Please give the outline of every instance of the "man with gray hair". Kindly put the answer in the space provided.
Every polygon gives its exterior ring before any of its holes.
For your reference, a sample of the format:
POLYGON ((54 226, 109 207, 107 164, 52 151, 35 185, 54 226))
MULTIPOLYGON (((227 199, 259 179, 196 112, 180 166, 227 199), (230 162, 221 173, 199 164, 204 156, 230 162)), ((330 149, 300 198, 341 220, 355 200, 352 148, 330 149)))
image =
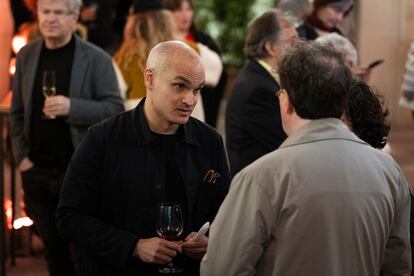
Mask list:
POLYGON ((330 45, 324 45, 314 42, 301 42, 289 49, 279 63, 279 72, 282 88, 278 93, 283 127, 288 136, 279 149, 261 158, 243 170, 234 178, 228 195, 223 203, 211 228, 208 250, 201 267, 201 275, 274 275, 294 276, 370 275, 411 275, 411 260, 409 226, 410 202, 408 185, 401 170, 392 157, 372 147, 357 137, 341 120, 351 86, 352 76, 340 53, 330 45))
POLYGON ((276 65, 283 51, 284 45, 297 39, 297 34, 292 24, 283 18, 279 12, 275 9, 266 12, 252 21, 248 27, 244 47, 245 55, 249 59, 237 76, 232 89, 232 93, 229 99, 226 112, 226 146, 229 158, 232 177, 243 168, 265 154, 277 149, 286 137, 281 125, 280 114, 278 106, 278 101, 273 94, 279 89, 278 78, 276 71, 276 65))
POLYGON ((47 251, 48 268, 51 275, 74 275, 74 267, 71 260, 68 244, 58 235, 55 224, 55 213, 60 189, 65 171, 74 149, 78 145, 89 126, 124 109, 111 59, 108 55, 94 46, 81 40, 73 33, 78 17, 81 0, 39 0, 37 13, 39 28, 43 38, 35 41, 21 50, 17 57, 16 73, 13 83, 13 98, 10 116, 12 142, 14 155, 22 176, 26 207, 29 215, 33 220, 47 251))

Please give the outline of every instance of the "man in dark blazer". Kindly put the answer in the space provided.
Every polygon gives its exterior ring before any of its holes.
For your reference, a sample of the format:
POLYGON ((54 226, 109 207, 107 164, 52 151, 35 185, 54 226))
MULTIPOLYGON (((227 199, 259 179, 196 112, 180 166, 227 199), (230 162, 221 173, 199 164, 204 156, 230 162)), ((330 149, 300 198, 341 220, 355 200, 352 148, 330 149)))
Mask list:
POLYGON ((133 110, 119 114, 90 128, 85 138, 74 153, 66 174, 56 215, 58 228, 62 236, 75 245, 79 275, 147 275, 159 275, 159 266, 169 264, 174 256, 175 266, 185 269, 181 275, 195 276, 199 274, 199 264, 207 249, 208 238, 204 236, 199 241, 189 241, 206 221, 212 222, 220 205, 227 193, 230 178, 222 137, 212 128, 190 116, 196 104, 205 80, 203 66, 197 53, 183 42, 171 41, 158 44, 150 51, 144 76, 147 97, 133 110), (176 241, 159 238, 156 230, 156 219, 159 214, 159 203, 174 202, 181 204, 185 228, 176 241))
POLYGON ((226 145, 232 177, 242 169, 263 155, 277 149, 287 136, 282 129, 278 100, 275 94, 279 89, 278 78, 276 71, 276 66, 283 49, 283 45, 297 39, 297 34, 293 26, 275 10, 270 10, 253 20, 248 27, 244 49, 248 62, 241 70, 235 80, 227 106, 226 115, 226 145))
POLYGON ((51 275, 75 275, 67 243, 58 235, 54 218, 60 189, 65 171, 74 149, 78 145, 89 126, 123 110, 123 106, 111 58, 101 50, 77 37, 73 32, 78 17, 80 0, 38 0, 38 22, 43 38, 28 45, 20 51, 17 57, 16 73, 13 83, 13 100, 10 114, 11 134, 14 155, 22 176, 26 207, 47 249, 48 268, 51 275), (49 89, 52 94, 46 95, 44 79, 46 70, 53 73, 55 80, 50 83, 49 89))

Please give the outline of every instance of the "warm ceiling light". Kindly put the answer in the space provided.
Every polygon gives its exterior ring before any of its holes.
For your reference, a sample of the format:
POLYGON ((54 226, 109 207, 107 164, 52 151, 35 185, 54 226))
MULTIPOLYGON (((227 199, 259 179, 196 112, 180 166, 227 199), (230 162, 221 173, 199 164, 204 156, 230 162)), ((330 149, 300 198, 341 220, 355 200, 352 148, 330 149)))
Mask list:
POLYGON ((13 37, 12 43, 12 47, 15 54, 17 54, 23 46, 24 47, 27 43, 27 38, 25 36, 19 35, 17 35, 13 37))

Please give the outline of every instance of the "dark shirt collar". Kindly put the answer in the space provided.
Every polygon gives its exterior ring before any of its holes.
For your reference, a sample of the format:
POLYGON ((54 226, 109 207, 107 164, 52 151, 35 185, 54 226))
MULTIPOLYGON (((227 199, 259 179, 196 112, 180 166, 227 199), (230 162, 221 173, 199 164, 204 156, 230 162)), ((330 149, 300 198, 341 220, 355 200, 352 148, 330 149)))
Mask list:
MULTIPOLYGON (((153 143, 157 141, 156 137, 154 135, 150 129, 144 114, 144 106, 145 98, 140 101, 140 102, 131 112, 136 129, 137 145, 140 146, 153 143)), ((185 124, 180 126, 183 132, 182 138, 178 142, 183 142, 191 145, 198 146, 199 144, 195 136, 194 129, 194 119, 190 117, 189 121, 185 124)))
POLYGON ((75 47, 75 36, 76 35, 72 34, 71 38, 68 43, 67 43, 59 48, 51 49, 46 48, 46 43, 44 39, 43 42, 42 46, 45 52, 46 51, 54 52, 61 51, 65 51, 67 49, 74 49, 75 47))

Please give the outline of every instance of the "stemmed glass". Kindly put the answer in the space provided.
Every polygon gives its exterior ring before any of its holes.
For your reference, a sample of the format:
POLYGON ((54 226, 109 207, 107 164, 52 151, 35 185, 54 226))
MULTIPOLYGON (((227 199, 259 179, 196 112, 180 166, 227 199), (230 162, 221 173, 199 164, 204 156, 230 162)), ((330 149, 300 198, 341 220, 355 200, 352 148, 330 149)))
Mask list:
MULTIPOLYGON (((42 91, 43 94, 46 100, 49 97, 54 96, 56 93, 56 86, 55 75, 55 71, 51 70, 47 70, 43 72, 42 91)), ((44 116, 45 119, 54 119, 57 117, 53 116, 44 116)))
MULTIPOLYGON (((159 203, 159 210, 156 225, 156 231, 159 236, 164 239, 172 241, 177 239, 182 233, 184 229, 183 220, 181 209, 179 203, 159 203)), ((182 268, 174 267, 173 261, 165 267, 159 269, 159 272, 167 274, 172 274, 184 272, 182 268)))

